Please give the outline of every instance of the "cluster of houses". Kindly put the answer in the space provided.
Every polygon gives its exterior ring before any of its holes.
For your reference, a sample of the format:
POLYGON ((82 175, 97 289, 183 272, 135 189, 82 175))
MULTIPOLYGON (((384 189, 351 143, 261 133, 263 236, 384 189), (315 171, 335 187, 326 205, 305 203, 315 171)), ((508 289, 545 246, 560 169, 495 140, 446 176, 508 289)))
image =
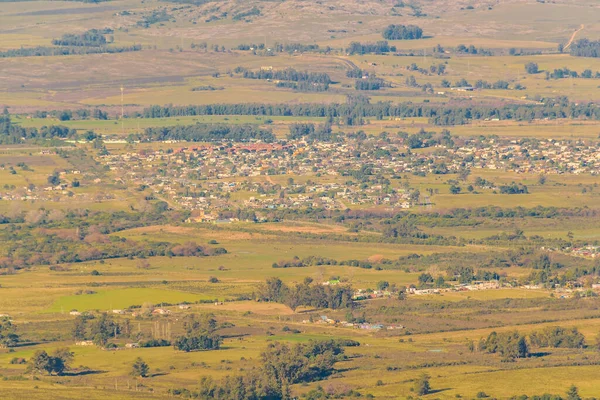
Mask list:
POLYGON ((303 320, 302 323, 307 324, 313 323, 319 325, 329 325, 339 327, 353 328, 357 329, 377 331, 382 330, 397 330, 404 329, 404 326, 397 324, 388 324, 360 322, 352 322, 336 320, 324 315, 317 319, 313 321, 309 320, 303 320))
POLYGON ((586 245, 581 247, 567 247, 559 249, 555 248, 545 247, 541 247, 541 251, 542 250, 549 252, 558 252, 574 256, 593 259, 600 258, 600 246, 594 245, 586 245))
POLYGON ((339 143, 308 143, 302 140, 292 140, 274 144, 265 143, 194 146, 168 151, 162 150, 119 153, 99 156, 99 161, 115 172, 117 182, 151 187, 155 192, 191 210, 206 210, 230 206, 234 202, 249 208, 300 208, 310 206, 331 209, 346 208, 350 205, 381 205, 392 208, 409 208, 415 200, 409 187, 391 188, 388 184, 368 178, 378 176, 398 176, 409 173, 441 174, 458 172, 467 168, 511 171, 519 173, 554 174, 600 173, 600 148, 594 143, 547 140, 502 140, 495 138, 456 139, 454 146, 435 144, 436 151, 408 151, 403 137, 385 139, 368 139, 368 145, 363 141, 346 139, 339 143), (277 175, 307 176, 312 178, 302 183, 286 182, 274 183, 271 177, 277 175), (262 183, 250 178, 266 176, 262 183))
POLYGON ((576 256, 590 258, 599 258, 600 256, 600 246, 597 246, 589 245, 587 246, 571 248, 570 251, 571 254, 576 256))
MULTIPOLYGON (((304 140, 292 140, 276 143, 234 143, 197 145, 166 150, 131 150, 96 156, 97 161, 113 172, 112 178, 96 178, 78 170, 62 171, 60 184, 18 188, 8 187, 0 188, 0 200, 60 200, 67 196, 80 200, 92 194, 71 189, 66 182, 75 179, 85 180, 86 185, 119 185, 149 188, 161 197, 189 210, 217 210, 235 207, 266 209, 317 207, 327 209, 345 209, 354 205, 381 206, 390 209, 405 209, 427 200, 415 195, 417 191, 401 179, 399 184, 390 185, 390 180, 413 174, 443 174, 460 172, 466 168, 510 171, 519 173, 546 174, 600 174, 600 148, 597 143, 578 140, 529 139, 515 140, 492 137, 454 138, 449 142, 422 138, 423 147, 431 146, 432 152, 408 148, 411 142, 404 135, 389 135, 377 138, 360 138, 348 137, 334 143, 313 142, 309 143, 304 140), (297 182, 275 176, 309 177, 297 182)), ((100 196, 110 199, 110 191, 104 191, 100 196)), ((487 189, 496 189, 489 182, 487 189)), ((6 164, 0 168, 11 168, 6 164)))
POLYGON ((570 141, 549 139, 545 140, 503 140, 492 138, 482 140, 470 140, 457 149, 449 150, 450 154, 461 156, 461 160, 467 158, 471 167, 496 170, 498 169, 523 173, 552 174, 577 174, 590 173, 595 175, 600 174, 600 148, 596 142, 570 141))

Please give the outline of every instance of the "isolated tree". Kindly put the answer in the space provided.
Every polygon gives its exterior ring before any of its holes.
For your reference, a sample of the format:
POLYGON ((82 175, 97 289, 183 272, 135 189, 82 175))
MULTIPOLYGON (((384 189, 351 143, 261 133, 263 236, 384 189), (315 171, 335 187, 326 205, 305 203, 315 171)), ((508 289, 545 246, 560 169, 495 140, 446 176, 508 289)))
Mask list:
POLYGON ((569 389, 566 394, 567 396, 566 400, 581 400, 581 398, 578 392, 578 388, 574 385, 572 385, 569 389))
POLYGON ((389 286, 389 282, 387 281, 379 281, 377 284, 377 289, 380 290, 384 290, 388 288, 389 286))
POLYGON ((48 183, 52 185, 57 185, 61 183, 60 178, 58 172, 55 172, 47 178, 48 183))
POLYGON ((426 395, 430 393, 431 392, 430 381, 429 383, 430 376, 425 373, 424 373, 420 375, 420 376, 416 381, 414 387, 414 392, 418 395, 426 395))
POLYGON ((524 336, 520 337, 517 343, 517 357, 520 358, 525 358, 529 356, 529 349, 526 341, 524 336))
POLYGON ((452 185, 450 188, 450 193, 455 194, 459 194, 461 191, 461 187, 457 185, 452 185))
POLYGON ((525 69, 528 74, 535 74, 539 73, 539 68, 537 63, 530 62, 526 64, 525 65, 525 69))
POLYGON ((0 320, 0 348, 5 347, 11 347, 17 344, 20 339, 16 333, 16 328, 8 317, 2 317, 0 320))
POLYGON ((149 371, 149 367, 148 365, 142 358, 138 357, 134 362, 130 373, 132 377, 141 377, 143 378, 148 376, 149 371))

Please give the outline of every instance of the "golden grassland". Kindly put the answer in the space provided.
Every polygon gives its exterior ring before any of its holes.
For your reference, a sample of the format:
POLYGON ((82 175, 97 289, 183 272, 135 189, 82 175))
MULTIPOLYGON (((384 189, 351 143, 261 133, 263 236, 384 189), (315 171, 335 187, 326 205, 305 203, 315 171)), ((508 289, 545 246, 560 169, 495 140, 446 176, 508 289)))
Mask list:
MULTIPOLYGON (((326 314, 344 320, 346 312, 301 308, 294 313, 285 305, 233 299, 251 295, 266 278, 279 277, 289 285, 309 277, 320 281, 338 277, 358 288, 374 288, 380 280, 401 286, 418 283, 418 269, 365 269, 338 265, 280 269, 271 264, 296 257, 321 256, 339 260, 367 260, 442 253, 504 253, 508 248, 485 246, 435 246, 354 242, 359 235, 374 239, 381 234, 369 231, 349 232, 343 225, 288 221, 262 224, 236 223, 224 225, 197 224, 152 226, 125 230, 111 234, 138 241, 190 242, 227 248, 228 254, 212 257, 153 257, 146 259, 117 259, 60 265, 61 271, 41 265, 0 276, 0 313, 10 314, 21 333, 39 340, 10 350, 0 349, 0 399, 46 398, 51 399, 155 399, 167 397, 167 390, 178 387, 195 388, 201 376, 221 377, 242 373, 259 364, 260 353, 273 341, 296 343, 316 339, 347 338, 358 340, 362 346, 345 349, 350 358, 336 365, 338 371, 326 381, 292 388, 297 395, 319 385, 345 385, 379 399, 408 399, 415 379, 423 372, 429 373, 434 391, 424 399, 475 398, 479 391, 499 400, 522 394, 564 393, 572 383, 577 385, 583 398, 600 394, 597 351, 593 347, 600 330, 597 298, 570 303, 544 290, 504 289, 409 297, 404 304, 393 298, 363 302, 355 312, 383 317, 391 315, 408 329, 397 332, 378 332, 302 323, 306 319, 326 314), (112 351, 76 346, 70 336, 73 309, 108 311, 151 303, 157 305, 192 302, 191 313, 215 313, 220 322, 233 322, 220 351, 180 353, 169 347, 112 351), (542 354, 512 363, 501 362, 499 356, 468 352, 465 342, 482 338, 495 330, 528 333, 553 325, 579 328, 589 345, 586 349, 541 349, 542 354), (75 353, 73 375, 32 377, 23 365, 9 363, 14 358, 30 358, 37 349, 51 350, 68 345, 75 353), (150 378, 135 380, 129 376, 130 365, 140 356, 151 366, 150 378), (314 236, 344 236, 344 240, 318 239, 314 236), (77 374, 78 366, 89 366, 90 374, 77 374)), ((354 91, 345 71, 354 65, 393 82, 393 88, 368 93, 372 101, 448 102, 453 100, 533 103, 536 96, 566 95, 574 101, 598 100, 598 79, 544 80, 545 74, 527 75, 523 64, 536 61, 543 72, 559 68, 600 71, 600 60, 554 53, 532 56, 452 56, 446 60, 433 58, 430 51, 438 44, 448 48, 463 44, 492 49, 540 50, 551 53, 584 23, 578 37, 600 38, 596 5, 592 0, 551 4, 511 1, 467 11, 454 1, 424 6, 428 17, 415 18, 406 7, 394 18, 387 4, 354 4, 351 12, 343 1, 328 1, 329 13, 320 5, 289 1, 251 22, 202 22, 207 18, 181 11, 173 21, 143 29, 134 25, 140 15, 167 4, 157 1, 118 0, 97 5, 58 1, 3 2, 0 11, 0 50, 50 45, 52 37, 115 25, 115 45, 143 44, 143 52, 104 55, 10 58, 1 59, 0 104, 22 112, 94 106, 110 108, 112 118, 121 111, 120 86, 125 86, 124 102, 129 112, 153 104, 267 103, 342 102, 354 91), (327 93, 304 93, 276 88, 273 82, 249 80, 227 74, 239 65, 256 70, 263 66, 325 72, 335 81, 327 93), (414 23, 424 27, 428 38, 418 41, 392 41, 401 51, 414 51, 414 57, 347 56, 340 50, 352 41, 379 41, 381 27, 390 23, 414 23), (263 57, 243 52, 191 51, 190 44, 204 41, 229 47, 251 42, 272 44, 278 39, 332 46, 337 54, 263 57), (485 90, 464 94, 427 95, 404 84, 412 74, 420 84, 431 82, 438 92, 442 80, 504 80, 527 87, 523 90, 485 90), (413 62, 423 69, 447 61, 447 75, 422 75, 405 69, 413 62), (214 86, 223 90, 191 91, 197 86, 214 86), (115 15, 125 9, 137 14, 127 17, 115 15)), ((427 189, 438 189, 429 206, 413 208, 415 212, 496 205, 502 207, 598 207, 600 195, 596 190, 582 193, 582 187, 599 183, 595 175, 552 175, 540 186, 537 174, 519 174, 502 170, 473 170, 459 195, 450 194, 448 181, 457 175, 417 177, 411 175, 391 182, 395 189, 407 181, 424 195, 427 189), (478 176, 502 185, 516 181, 528 185, 529 195, 504 195, 485 190, 470 194, 465 189, 478 176)), ((318 118, 214 116, 96 121, 60 121, 17 116, 12 121, 28 128, 54 124, 116 136, 139 132, 146 128, 197 123, 255 124, 273 129, 277 137, 285 137, 290 123, 301 121, 322 122, 318 118)), ((0 201, 0 213, 12 214, 39 209, 124 211, 139 206, 145 193, 111 185, 115 177, 108 171, 101 182, 70 189, 75 197, 30 201, 0 201), (109 190, 114 199, 97 198, 109 190)), ((418 227, 427 233, 478 239, 520 229, 526 234, 551 238, 600 239, 595 220, 576 219, 494 221, 471 227, 418 227)), ((485 121, 450 128, 454 136, 496 135, 509 138, 598 139, 597 122, 560 120, 531 122, 485 121)), ((21 194, 29 184, 42 187, 54 171, 73 167, 56 155, 42 155, 38 146, 0 146, 0 186, 15 185, 21 194), (23 161, 32 171, 16 166, 23 161)), ((437 130, 424 117, 370 122, 360 128, 334 127, 335 132, 361 129, 370 134, 437 130)), ((291 177, 296 181, 343 182, 343 177, 282 175, 232 179, 284 183, 291 177)), ((171 304, 172 316, 154 318, 160 324, 177 326, 185 313, 171 304)), ((532 272, 525 267, 502 268, 508 277, 523 278, 532 272)), ((131 318, 132 329, 149 332, 154 321, 131 318)), ((170 149, 180 144, 152 143, 136 145, 136 149, 170 149)), ((132 147, 120 144, 106 144, 111 152, 128 152, 132 147)), ((246 199, 250 193, 234 193, 233 199, 246 199)), ((0 255, 9 247, 0 243, 0 255)), ((439 273, 435 264, 428 271, 439 273)))

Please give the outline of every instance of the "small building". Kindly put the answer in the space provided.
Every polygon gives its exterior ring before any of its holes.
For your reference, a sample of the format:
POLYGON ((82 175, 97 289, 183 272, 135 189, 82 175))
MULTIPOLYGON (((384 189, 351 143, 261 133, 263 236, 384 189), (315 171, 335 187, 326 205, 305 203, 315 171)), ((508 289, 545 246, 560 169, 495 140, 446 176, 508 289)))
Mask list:
POLYGON ((75 343, 77 347, 78 346, 93 346, 94 344, 92 340, 83 340, 85 341, 80 341, 75 343))
POLYGON ((139 343, 128 343, 124 346, 127 348, 138 348, 140 347, 139 343))
POLYGON ((474 91, 474 87, 470 86, 465 86, 463 87, 452 87, 451 90, 456 91, 463 92, 470 91, 474 91))

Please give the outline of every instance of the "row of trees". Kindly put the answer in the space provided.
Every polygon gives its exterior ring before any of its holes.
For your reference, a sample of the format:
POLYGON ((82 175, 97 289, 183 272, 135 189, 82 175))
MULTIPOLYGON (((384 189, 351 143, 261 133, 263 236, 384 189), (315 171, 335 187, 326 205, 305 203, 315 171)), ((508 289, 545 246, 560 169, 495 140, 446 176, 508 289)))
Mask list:
POLYGON ((237 73, 242 73, 242 76, 247 79, 264 79, 289 81, 300 82, 304 82, 325 84, 329 84, 332 82, 330 76, 326 73, 322 73, 303 71, 298 71, 293 68, 287 68, 283 70, 274 70, 262 69, 258 71, 251 71, 242 67, 238 67, 233 71, 237 73))
MULTIPOLYGON (((288 43, 283 44, 277 42, 271 47, 271 51, 276 52, 286 52, 291 54, 298 53, 310 52, 323 53, 328 53, 333 49, 328 46, 322 48, 317 44, 288 43)), ((245 51, 252 50, 257 51, 255 50, 263 51, 267 49, 264 43, 255 44, 253 43, 249 44, 243 43, 245 44, 239 44, 235 49, 245 51)))
POLYGON ((347 103, 318 104, 314 103, 302 104, 262 104, 258 103, 195 105, 185 106, 152 106, 132 115, 148 118, 160 118, 178 116, 213 115, 245 115, 326 117, 347 125, 361 125, 366 118, 382 119, 392 117, 397 118, 426 117, 432 123, 439 125, 456 125, 468 123, 472 120, 480 120, 496 118, 504 120, 531 121, 538 119, 546 119, 563 118, 600 120, 600 108, 590 103, 571 103, 564 97, 542 99, 543 104, 507 104, 500 107, 485 105, 445 105, 380 102, 372 104, 366 97, 349 96, 347 103))
POLYGON ((20 57, 43 56, 55 56, 76 55, 99 54, 111 54, 135 51, 141 51, 143 46, 136 44, 129 46, 96 46, 92 47, 78 46, 62 46, 58 47, 44 46, 39 46, 28 48, 11 49, 0 52, 0 58, 20 57))
POLYGON ((358 54, 362 55, 365 54, 382 54, 396 51, 396 46, 390 46, 387 41, 379 41, 375 43, 370 42, 364 43, 353 41, 346 50, 347 53, 351 55, 358 54))
POLYGON ((276 87, 281 88, 287 88, 296 90, 304 92, 321 92, 329 90, 329 84, 325 83, 321 83, 304 81, 299 82, 287 81, 280 81, 276 83, 276 87))
POLYGON ((477 48, 473 45, 471 45, 467 46, 463 44, 459 44, 455 49, 456 54, 457 53, 465 54, 478 55, 493 55, 493 52, 487 49, 481 48, 477 48))
POLYGON ((509 88, 509 82, 501 80, 491 83, 488 82, 480 79, 481 80, 477 80, 474 86, 475 88, 488 89, 504 89, 504 90, 509 88))
POLYGON ((560 69, 555 69, 551 72, 546 70, 546 79, 558 79, 569 78, 600 79, 600 71, 593 72, 592 70, 588 69, 585 70, 580 74, 576 71, 570 69, 566 67, 560 69))
POLYGON ((32 117, 39 118, 46 118, 50 117, 58 119, 62 121, 91 119, 106 120, 108 119, 108 113, 98 108, 88 109, 80 108, 82 109, 70 110, 61 110, 43 111, 39 110, 34 113, 32 117))
POLYGON ((35 128, 24 128, 19 125, 13 124, 7 109, 5 109, 2 115, 0 113, 0 144, 19 144, 24 142, 24 140, 47 139, 53 139, 58 138, 62 139, 75 137, 77 134, 76 130, 67 128, 68 127, 54 125, 48 126, 44 126, 39 129, 35 128))
POLYGON ((262 129, 254 125, 236 125, 214 124, 205 124, 197 123, 193 125, 181 125, 166 127, 155 127, 147 128, 139 139, 147 141, 184 140, 182 141, 201 142, 227 141, 238 142, 246 142, 254 140, 259 140, 265 142, 271 142, 276 139, 271 130, 262 129))
POLYGON ((256 300, 263 301, 270 301, 284 304, 294 311, 300 306, 310 306, 318 308, 340 309, 352 307, 354 291, 350 286, 342 285, 327 285, 313 284, 312 278, 306 278, 303 282, 290 287, 284 283, 278 278, 268 278, 265 283, 261 285, 258 291, 255 295, 256 300))
POLYGON ((571 44, 570 49, 570 54, 573 56, 588 57, 592 57, 596 58, 600 57, 600 40, 594 41, 584 38, 577 41, 571 44))

